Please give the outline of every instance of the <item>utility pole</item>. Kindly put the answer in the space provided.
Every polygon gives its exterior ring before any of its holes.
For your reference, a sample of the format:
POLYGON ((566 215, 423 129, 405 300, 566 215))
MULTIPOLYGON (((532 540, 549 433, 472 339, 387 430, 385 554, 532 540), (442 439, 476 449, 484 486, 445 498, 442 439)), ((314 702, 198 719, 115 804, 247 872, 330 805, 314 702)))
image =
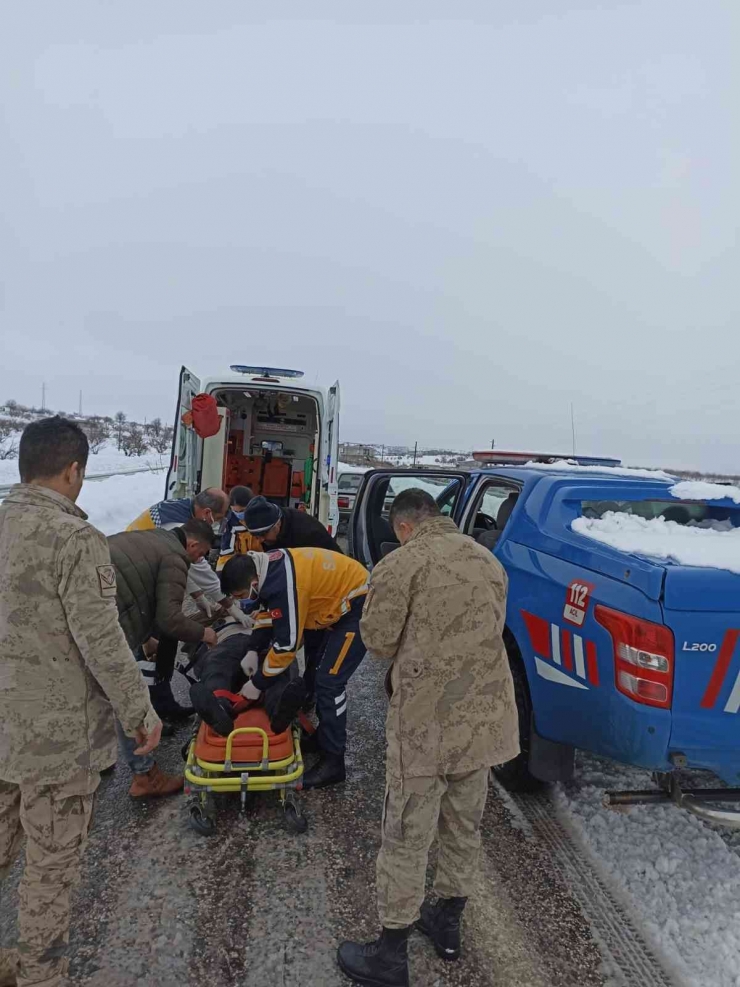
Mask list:
POLYGON ((575 458, 576 452, 576 438, 575 427, 574 410, 574 406, 572 402, 570 406, 571 414, 572 438, 572 453, 575 458))
POLYGON ((83 408, 82 399, 82 394, 83 394, 82 390, 80 390, 79 395, 79 416, 82 417, 82 406, 83 408))
POLYGON ((42 385, 42 394, 41 411, 44 412, 46 405, 46 384, 45 381, 42 385))
POLYGON ((418 446, 418 442, 415 442, 414 452, 413 463, 414 467, 416 464, 418 446))
POLYGON ((493 450, 495 447, 495 440, 491 440, 491 449, 493 450))

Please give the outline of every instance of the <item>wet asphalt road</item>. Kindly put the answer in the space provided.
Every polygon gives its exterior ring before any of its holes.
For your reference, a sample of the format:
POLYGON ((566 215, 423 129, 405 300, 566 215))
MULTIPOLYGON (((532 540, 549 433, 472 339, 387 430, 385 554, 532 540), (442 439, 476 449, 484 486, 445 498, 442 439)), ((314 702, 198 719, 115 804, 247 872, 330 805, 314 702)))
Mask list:
MULTIPOLYGON (((335 966, 334 953, 343 938, 374 938, 378 929, 374 901, 374 869, 383 791, 384 666, 367 658, 351 682, 349 780, 343 787, 299 796, 311 827, 305 836, 290 835, 283 828, 276 794, 255 795, 243 815, 235 795, 221 798, 218 834, 207 840, 189 829, 184 796, 145 803, 128 798, 129 771, 122 766, 102 782, 82 882, 74 905, 71 984, 92 987, 201 987, 339 987, 348 983, 335 966)), ((602 983, 599 955, 581 911, 536 843, 511 819, 503 802, 492 791, 484 820, 484 847, 480 884, 467 909, 464 922, 465 956, 458 964, 443 964, 419 934, 413 936, 411 947, 412 984, 418 987, 588 987, 602 983)), ((11 944, 14 933, 16 896, 10 879, 0 898, 0 944, 11 944)), ((164 743, 158 758, 163 767, 180 768, 180 748, 189 731, 164 743)))

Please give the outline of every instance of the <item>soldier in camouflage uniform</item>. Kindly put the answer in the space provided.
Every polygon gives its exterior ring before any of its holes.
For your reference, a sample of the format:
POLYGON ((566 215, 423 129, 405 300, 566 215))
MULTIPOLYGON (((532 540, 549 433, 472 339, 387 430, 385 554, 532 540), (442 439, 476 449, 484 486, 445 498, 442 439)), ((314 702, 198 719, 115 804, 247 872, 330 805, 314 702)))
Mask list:
POLYGON ((0 878, 5 877, 26 834, 26 864, 20 888, 19 938, 16 951, 0 950, 0 985, 59 987, 66 981, 70 892, 77 880, 100 772, 116 760, 115 712, 127 734, 138 739, 143 754, 157 745, 162 727, 149 702, 148 692, 119 624, 116 603, 116 578, 105 537, 86 521, 86 516, 75 504, 83 481, 88 452, 87 438, 77 425, 58 417, 29 424, 20 440, 19 463, 22 483, 14 487, 0 506, 0 878))
POLYGON ((506 606, 506 574, 492 553, 461 533, 450 519, 441 516, 433 497, 419 489, 401 492, 392 505, 390 521, 402 546, 375 567, 360 629, 370 654, 393 661, 389 673, 390 706, 387 719, 387 777, 381 848, 377 863, 377 900, 383 935, 373 944, 343 943, 338 952, 339 967, 356 982, 391 987, 408 986, 407 940, 413 924, 431 938, 440 957, 453 961, 460 956, 460 920, 467 897, 475 886, 480 848, 480 824, 485 805, 490 766, 513 759, 519 752, 518 724, 513 682, 502 637, 506 606), (428 851, 436 835, 440 846, 435 884, 436 904, 423 904, 428 851))

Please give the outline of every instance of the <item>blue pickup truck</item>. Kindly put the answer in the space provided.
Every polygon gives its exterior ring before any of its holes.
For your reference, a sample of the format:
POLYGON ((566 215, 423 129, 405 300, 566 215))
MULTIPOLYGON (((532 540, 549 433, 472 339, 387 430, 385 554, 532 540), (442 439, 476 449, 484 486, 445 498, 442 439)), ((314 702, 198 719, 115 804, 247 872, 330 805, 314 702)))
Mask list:
POLYGON ((573 531, 572 524, 579 517, 598 518, 610 511, 698 523, 720 520, 728 527, 740 528, 740 506, 729 499, 683 502, 670 493, 675 481, 606 468, 589 470, 504 466, 473 470, 377 470, 365 475, 350 524, 350 549, 369 569, 398 544, 387 520, 388 494, 413 485, 435 490, 439 507, 465 532, 493 551, 509 575, 509 592, 505 640, 515 680, 520 717, 522 755, 495 770, 511 789, 528 789, 544 781, 569 779, 577 747, 655 772, 660 787, 620 801, 654 801, 671 798, 702 816, 734 825, 740 814, 707 809, 710 800, 729 801, 740 794, 726 788, 688 791, 679 788, 679 769, 707 769, 729 786, 740 786, 740 576, 726 570, 683 566, 621 551, 573 531))

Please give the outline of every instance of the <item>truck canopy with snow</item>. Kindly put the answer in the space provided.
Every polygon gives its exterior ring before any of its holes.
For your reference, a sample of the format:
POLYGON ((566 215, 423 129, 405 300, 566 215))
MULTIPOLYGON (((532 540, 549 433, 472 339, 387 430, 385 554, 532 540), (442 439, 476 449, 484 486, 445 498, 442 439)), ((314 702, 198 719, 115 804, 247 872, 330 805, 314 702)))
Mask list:
POLYGON ((168 498, 188 497, 210 486, 229 490, 241 484, 285 508, 303 505, 335 534, 338 525, 337 474, 340 390, 338 381, 328 388, 302 385, 300 371, 233 364, 230 374, 201 379, 185 367, 181 370, 175 418, 172 454, 164 495, 168 498), (206 394, 214 400, 218 415, 217 432, 203 439, 192 425, 193 399, 206 394))
POLYGON ((438 505, 461 529, 495 552, 509 576, 506 642, 517 688, 523 753, 499 772, 510 785, 523 788, 537 779, 564 780, 573 771, 573 750, 580 748, 665 774, 684 767, 708 769, 732 786, 740 784, 740 746, 738 742, 740 691, 740 489, 716 484, 681 483, 661 472, 556 463, 519 467, 492 467, 477 471, 373 471, 364 477, 350 528, 352 552, 369 567, 398 545, 387 519, 389 486, 403 477, 403 486, 436 484, 438 505))

